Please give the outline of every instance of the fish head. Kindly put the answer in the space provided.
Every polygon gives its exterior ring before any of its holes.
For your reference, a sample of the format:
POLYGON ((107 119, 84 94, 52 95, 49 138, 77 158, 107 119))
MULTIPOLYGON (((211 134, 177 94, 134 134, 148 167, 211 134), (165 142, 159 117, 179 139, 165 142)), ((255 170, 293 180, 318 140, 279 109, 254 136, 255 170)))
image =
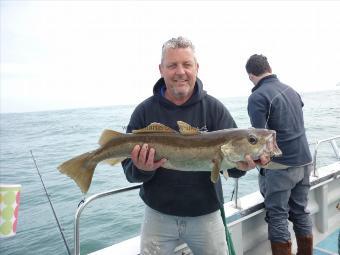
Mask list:
POLYGON ((256 163, 260 163, 260 155, 265 155, 271 158, 278 157, 282 155, 282 153, 278 146, 276 142, 276 133, 274 130, 262 129, 248 128, 250 129, 243 129, 235 130, 233 134, 229 134, 229 138, 226 139, 226 143, 221 146, 221 150, 223 154, 225 159, 230 162, 234 162, 243 161, 246 155, 250 155, 256 163))

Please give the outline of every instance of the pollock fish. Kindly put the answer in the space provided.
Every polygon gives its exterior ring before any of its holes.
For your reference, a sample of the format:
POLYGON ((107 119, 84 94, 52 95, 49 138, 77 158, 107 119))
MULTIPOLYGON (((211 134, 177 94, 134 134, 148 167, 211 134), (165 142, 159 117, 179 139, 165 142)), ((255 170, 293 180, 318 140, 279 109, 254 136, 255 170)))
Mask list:
POLYGON ((281 156, 282 152, 278 147, 276 143, 276 132, 272 130, 251 128, 247 129, 227 129, 210 132, 203 132, 182 121, 178 121, 179 132, 159 123, 153 123, 143 129, 135 130, 131 133, 122 133, 111 130, 104 130, 99 141, 100 148, 75 157, 61 164, 58 168, 60 172, 65 174, 73 179, 80 188, 83 193, 87 192, 91 183, 94 171, 98 163, 105 162, 114 165, 129 157, 134 146, 138 144, 141 146, 146 143, 155 150, 155 161, 166 157, 167 161, 163 166, 164 168, 173 169, 184 171, 211 171, 211 181, 215 183, 219 177, 220 171, 236 167, 236 162, 244 160, 245 155, 250 155, 256 162, 263 153, 273 157, 281 156))

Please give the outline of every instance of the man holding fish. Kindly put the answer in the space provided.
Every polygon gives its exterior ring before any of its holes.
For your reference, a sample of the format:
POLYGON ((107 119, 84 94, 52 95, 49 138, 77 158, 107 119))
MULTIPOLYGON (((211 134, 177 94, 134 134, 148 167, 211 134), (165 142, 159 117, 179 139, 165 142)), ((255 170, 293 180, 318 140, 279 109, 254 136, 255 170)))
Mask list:
MULTIPOLYGON (((190 149, 191 143, 203 133, 237 127, 231 115, 222 103, 208 94, 204 91, 202 82, 197 76, 199 65, 196 58, 193 44, 182 36, 165 42, 162 48, 162 56, 159 68, 161 76, 153 88, 153 95, 138 105, 132 115, 127 128, 128 134, 135 130, 140 134, 155 131, 162 132, 162 126, 153 123, 161 123, 172 130, 178 130, 177 123, 180 127, 180 135, 191 137, 185 145, 180 145, 171 136, 168 142, 173 144, 172 154, 178 153, 176 159, 156 158, 157 154, 162 152, 147 143, 135 145, 131 153, 131 158, 124 160, 122 163, 128 182, 144 182, 139 193, 146 205, 144 222, 142 226, 141 241, 141 254, 174 254, 174 248, 182 242, 186 242, 195 255, 222 255, 227 254, 227 248, 225 231, 219 209, 223 206, 223 196, 221 182, 218 178, 220 170, 228 170, 222 167, 229 167, 228 174, 237 178, 245 174, 246 170, 252 169, 256 166, 255 159, 258 164, 266 165, 269 161, 269 154, 262 150, 260 155, 245 155, 236 162, 225 164, 226 160, 221 157, 212 158, 205 167, 200 162, 205 150, 210 153, 215 147, 200 146, 200 150, 190 149), (194 161, 187 157, 181 161, 181 155, 192 153, 194 161), (203 166, 207 171, 193 172, 203 166), (183 169, 192 169, 192 171, 179 171, 183 169)), ((257 142, 257 137, 248 135, 248 140, 237 147, 241 148, 257 142)), ((218 152, 226 154, 229 149, 227 145, 218 146, 218 152)), ((229 145, 234 141, 232 136, 229 145)))
POLYGON ((181 242, 186 242, 195 255, 227 255, 225 230, 220 212, 223 207, 223 197, 220 173, 238 178, 258 164, 262 166, 271 164, 268 159, 282 154, 276 143, 276 132, 268 129, 238 129, 232 117, 223 104, 203 90, 203 84, 197 76, 199 66, 196 59, 194 47, 190 41, 179 36, 168 41, 163 45, 161 62, 159 69, 162 76, 154 86, 153 95, 137 106, 132 115, 125 134, 111 130, 104 130, 99 140, 99 148, 82 154, 64 162, 58 167, 59 171, 71 177, 85 194, 89 190, 95 168, 101 162, 115 164, 121 161, 128 181, 133 182, 144 182, 139 193, 146 205, 141 237, 141 254, 173 254, 176 246, 181 242))

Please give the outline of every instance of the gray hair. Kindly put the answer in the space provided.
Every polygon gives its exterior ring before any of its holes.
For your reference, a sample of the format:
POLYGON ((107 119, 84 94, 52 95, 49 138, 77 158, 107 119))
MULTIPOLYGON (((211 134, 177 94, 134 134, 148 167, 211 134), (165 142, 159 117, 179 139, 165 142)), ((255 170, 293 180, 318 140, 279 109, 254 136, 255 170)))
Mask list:
POLYGON ((171 48, 171 49, 186 48, 191 48, 194 54, 195 62, 196 60, 195 51, 195 47, 190 40, 184 37, 180 36, 176 38, 172 38, 164 43, 162 47, 162 50, 161 63, 163 63, 164 57, 167 50, 171 48))

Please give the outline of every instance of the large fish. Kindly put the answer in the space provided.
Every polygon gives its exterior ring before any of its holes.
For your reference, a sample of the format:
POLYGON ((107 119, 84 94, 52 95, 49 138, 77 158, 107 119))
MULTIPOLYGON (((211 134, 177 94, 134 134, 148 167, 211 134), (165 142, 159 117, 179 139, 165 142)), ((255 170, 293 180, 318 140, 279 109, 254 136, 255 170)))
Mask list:
POLYGON ((78 185, 83 193, 86 193, 89 189, 94 171, 98 163, 104 161, 113 165, 129 157, 132 150, 135 145, 149 144, 149 148, 154 148, 156 152, 155 159, 167 158, 163 168, 174 169, 184 171, 211 171, 211 181, 216 182, 219 177, 220 170, 224 170, 232 168, 236 166, 236 162, 243 161, 246 154, 249 154, 256 162, 262 154, 266 154, 273 158, 282 154, 276 143, 276 132, 272 130, 262 129, 228 129, 211 132, 202 132, 186 123, 178 120, 179 132, 159 123, 153 123, 143 129, 135 130, 131 133, 126 134, 117 132, 112 130, 105 130, 101 136, 99 141, 100 147, 96 150, 85 153, 69 160, 63 163, 58 167, 59 171, 71 177, 78 185))

